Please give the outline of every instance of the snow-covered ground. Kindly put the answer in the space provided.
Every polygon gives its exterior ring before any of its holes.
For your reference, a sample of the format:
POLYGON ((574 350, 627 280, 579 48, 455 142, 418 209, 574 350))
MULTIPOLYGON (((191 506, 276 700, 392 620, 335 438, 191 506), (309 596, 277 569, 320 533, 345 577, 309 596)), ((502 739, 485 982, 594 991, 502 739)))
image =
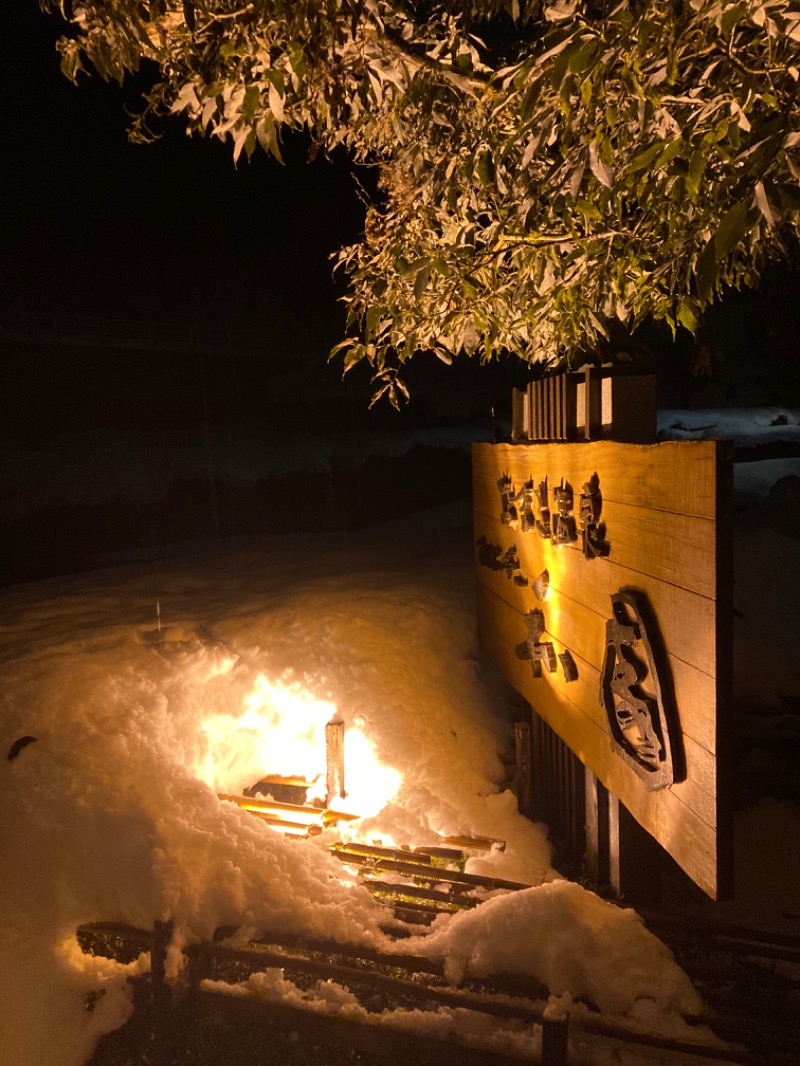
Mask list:
POLYGON ((148 432, 102 429, 64 434, 42 447, 5 448, 0 454, 0 521, 12 521, 47 507, 86 507, 119 498, 133 502, 155 501, 167 494, 171 485, 179 481, 222 481, 233 486, 252 487, 262 478, 329 472, 334 466, 355 470, 369 458, 402 457, 417 445, 446 449, 468 449, 471 440, 491 440, 491 426, 471 424, 445 428, 417 429, 384 434, 359 432, 319 433, 299 430, 278 435, 265 432, 264 426, 240 425, 209 438, 202 429, 152 431, 148 432))
MULTIPOLYGON (((307 842, 290 842, 215 795, 217 790, 237 791, 301 758, 274 749, 275 727, 285 724, 297 743, 338 711, 348 726, 348 751, 359 733, 379 764, 400 776, 369 785, 369 795, 399 789, 382 810, 357 828, 365 839, 430 842, 439 834, 488 835, 508 843, 471 868, 535 885, 521 895, 487 902, 475 917, 445 919, 427 942, 427 950, 445 953, 453 970, 532 972, 558 994, 584 995, 608 1012, 637 1017, 645 1000, 661 1031, 684 1033, 683 1016, 697 1012, 700 1000, 665 948, 628 912, 620 911, 577 885, 555 880, 545 830, 519 817, 513 795, 505 790, 504 745, 508 741, 509 707, 479 666, 474 632, 469 535, 449 533, 421 538, 352 537, 322 546, 317 539, 271 538, 236 555, 208 553, 8 589, 2 610, 3 704, 0 732, 4 752, 23 736, 37 737, 2 768, 3 942, 0 1046, 8 1066, 65 1066, 84 1062, 99 1032, 120 1024, 128 1009, 125 968, 80 955, 72 935, 82 921, 118 920, 149 928, 155 919, 174 918, 180 940, 209 936, 222 923, 304 932, 380 946, 379 911, 364 888, 351 884, 324 847, 339 829, 307 842), (107 990, 92 1015, 83 1007, 88 991, 107 990)), ((349 801, 357 800, 356 757, 347 762, 349 801)))
MULTIPOLYGON (((603 1012, 679 1037, 705 1035, 685 1020, 700 1010, 700 999, 669 953, 632 912, 612 906, 554 872, 545 828, 522 819, 505 784, 512 709, 501 684, 482 667, 475 637, 469 509, 465 503, 351 535, 271 537, 238 541, 234 548, 200 543, 114 567, 5 589, 0 607, 0 753, 9 753, 23 736, 37 738, 0 763, 0 908, 0 1065, 5 1066, 82 1066, 101 1033, 121 1025, 130 1011, 127 977, 145 962, 125 966, 81 955, 73 935, 80 923, 108 919, 149 928, 158 918, 175 920, 178 944, 209 936, 222 923, 313 934, 381 947, 380 910, 326 850, 341 828, 307 841, 290 842, 216 795, 241 790, 267 773, 324 771, 319 729, 336 713, 348 728, 348 787, 353 803, 362 792, 365 816, 352 832, 367 840, 426 843, 448 834, 491 836, 508 842, 469 868, 532 885, 524 892, 493 898, 472 913, 439 919, 432 935, 408 945, 408 951, 442 954, 451 973, 519 972, 534 975, 558 996, 587 998, 603 1012), (84 1009, 89 992, 103 991, 92 1013, 84 1009), (372 774, 363 786, 356 777, 359 766, 372 774), (276 748, 278 732, 290 748, 276 748)), ((740 700, 753 705, 755 758, 775 758, 763 731, 796 738, 800 683, 796 662, 797 529, 775 529, 771 470, 747 467, 751 507, 737 539, 737 684, 740 700)), ((737 898, 720 916, 797 931, 797 807, 787 800, 769 799, 740 813, 737 898)), ((294 999, 300 994, 277 973, 252 982, 260 994, 294 999)), ((798 506, 795 473, 781 466, 780 515, 798 506)), ((468 1021, 444 1014, 394 1021, 451 1030, 468 1021)), ((358 1013, 342 990, 333 1007, 326 1008, 358 1013)))
POLYGON ((761 446, 778 442, 791 443, 800 443, 800 409, 780 407, 762 407, 758 408, 727 408, 688 410, 663 409, 658 412, 658 436, 664 440, 701 439, 716 436, 732 440, 737 447, 761 446))

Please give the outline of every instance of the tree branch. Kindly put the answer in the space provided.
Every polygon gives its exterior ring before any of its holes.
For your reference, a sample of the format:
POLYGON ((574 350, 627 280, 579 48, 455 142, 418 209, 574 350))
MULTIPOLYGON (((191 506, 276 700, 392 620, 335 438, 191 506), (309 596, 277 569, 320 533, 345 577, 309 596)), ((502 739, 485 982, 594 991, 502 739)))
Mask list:
POLYGON ((482 92, 488 88, 493 73, 482 75, 474 72, 469 76, 458 74, 450 68, 434 60, 410 46, 401 35, 387 27, 385 31, 387 41, 419 70, 426 69, 442 77, 463 91, 475 96, 475 90, 482 92))

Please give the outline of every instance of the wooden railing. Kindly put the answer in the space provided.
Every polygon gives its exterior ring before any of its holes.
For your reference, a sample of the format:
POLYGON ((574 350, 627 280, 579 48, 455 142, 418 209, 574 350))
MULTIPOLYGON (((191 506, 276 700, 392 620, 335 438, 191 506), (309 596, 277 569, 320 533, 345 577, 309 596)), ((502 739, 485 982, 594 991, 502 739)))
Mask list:
MULTIPOLYGON (((229 1012, 238 1024, 285 1028, 302 1034, 313 1033, 314 1043, 380 1050, 380 1061, 399 1061, 407 1057, 420 1064, 460 1066, 466 1052, 470 1066, 510 1066, 532 1060, 480 1046, 392 1027, 384 1017, 380 1026, 335 1017, 260 998, 253 993, 226 994, 218 983, 238 984, 252 974, 278 968, 294 983, 322 980, 344 986, 363 1004, 379 1003, 433 1011, 445 1008, 471 1011, 519 1026, 541 1026, 542 1038, 541 1066, 568 1066, 570 1033, 579 1040, 666 1050, 675 1066, 703 1061, 745 1066, 754 1060, 745 1048, 666 1038, 600 1015, 586 1003, 570 1014, 558 1000, 548 999, 548 990, 532 978, 498 974, 481 980, 465 977, 457 986, 446 980, 444 959, 373 951, 359 946, 271 933, 235 947, 224 942, 236 929, 219 929, 213 939, 184 946, 185 965, 177 982, 166 980, 166 960, 173 933, 172 922, 156 922, 152 932, 107 922, 80 926, 77 937, 85 953, 133 958, 143 949, 151 953, 151 974, 130 979, 139 984, 138 1004, 150 1017, 149 1044, 158 1043, 160 1033, 172 1033, 178 1013, 195 1019, 210 1011, 229 1012), (202 984, 208 979, 216 982, 210 989, 202 984)), ((384 931, 401 936, 402 926, 389 919, 384 931)))

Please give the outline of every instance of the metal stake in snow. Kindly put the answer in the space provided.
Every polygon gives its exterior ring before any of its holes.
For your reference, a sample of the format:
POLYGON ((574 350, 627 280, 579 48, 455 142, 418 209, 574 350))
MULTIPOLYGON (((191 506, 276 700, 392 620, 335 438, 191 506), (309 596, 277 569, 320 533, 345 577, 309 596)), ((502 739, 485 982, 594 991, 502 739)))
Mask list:
POLYGON ((335 718, 326 724, 325 729, 326 751, 326 805, 330 806, 335 797, 345 798, 347 794, 344 787, 344 739, 345 725, 343 721, 335 718))

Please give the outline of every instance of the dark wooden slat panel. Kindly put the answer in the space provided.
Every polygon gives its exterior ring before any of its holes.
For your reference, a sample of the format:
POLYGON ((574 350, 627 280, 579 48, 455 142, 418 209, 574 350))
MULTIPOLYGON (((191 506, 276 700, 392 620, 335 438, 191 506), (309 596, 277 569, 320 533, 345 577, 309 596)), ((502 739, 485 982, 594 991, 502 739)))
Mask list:
POLYGON ((564 410, 565 440, 575 440, 578 436, 581 428, 577 426, 577 375, 570 374, 565 381, 564 410))
POLYGON ((536 426, 535 438, 540 441, 544 436, 544 385, 543 381, 538 381, 534 383, 535 411, 535 428, 536 426))

